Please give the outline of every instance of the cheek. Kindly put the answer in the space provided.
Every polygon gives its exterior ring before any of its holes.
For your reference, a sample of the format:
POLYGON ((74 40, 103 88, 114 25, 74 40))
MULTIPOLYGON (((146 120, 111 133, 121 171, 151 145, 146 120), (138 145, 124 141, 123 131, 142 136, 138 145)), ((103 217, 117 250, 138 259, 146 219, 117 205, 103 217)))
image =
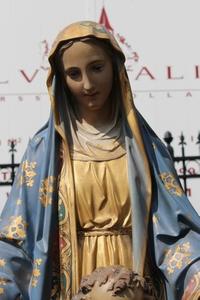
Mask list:
POLYGON ((113 75, 112 71, 108 71, 110 72, 106 72, 104 77, 103 78, 102 85, 104 89, 105 92, 110 92, 112 88, 113 82, 113 75))
POLYGON ((66 83, 68 88, 72 95, 76 95, 80 93, 80 89, 79 84, 74 81, 70 80, 71 79, 66 79, 66 83))

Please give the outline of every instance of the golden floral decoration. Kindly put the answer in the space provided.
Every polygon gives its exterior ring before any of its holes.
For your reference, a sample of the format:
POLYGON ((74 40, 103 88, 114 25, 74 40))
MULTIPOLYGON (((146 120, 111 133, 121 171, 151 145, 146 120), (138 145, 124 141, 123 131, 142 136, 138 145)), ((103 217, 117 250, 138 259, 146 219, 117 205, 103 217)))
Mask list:
POLYGON ((6 285, 8 280, 3 279, 5 278, 0 278, 0 285, 4 285, 2 286, 6 285))
POLYGON ((191 261, 190 256, 191 258, 191 253, 189 252, 190 248, 190 242, 187 242, 179 245, 177 245, 175 249, 171 249, 166 252, 166 261, 168 274, 172 274, 177 270, 175 269, 180 269, 185 266, 189 264, 191 261))
POLYGON ((34 265, 32 273, 32 278, 31 283, 32 287, 37 287, 39 277, 41 276, 41 270, 39 268, 40 264, 41 266, 42 260, 41 258, 38 258, 34 260, 34 265))
POLYGON ((11 239, 25 239, 26 235, 26 229, 28 225, 23 219, 22 216, 12 216, 10 219, 10 225, 5 227, 4 230, 4 234, 6 238, 11 239))
POLYGON ((39 191, 39 198, 41 202, 44 207, 48 207, 47 206, 52 204, 52 193, 54 192, 55 188, 55 182, 56 182, 54 177, 52 176, 50 176, 43 180, 42 179, 41 185, 39 191))
POLYGON ((6 263, 5 259, 0 258, 0 267, 4 267, 6 263))
POLYGON ((32 187, 34 183, 34 177, 38 174, 35 171, 35 170, 37 163, 35 162, 31 162, 27 160, 23 162, 21 166, 22 173, 23 174, 19 176, 19 184, 22 185, 24 184, 25 185, 28 187, 32 187))
POLYGON ((33 273, 32 273, 34 277, 39 277, 41 274, 39 269, 38 268, 34 268, 33 271, 33 273))
POLYGON ((37 287, 38 280, 34 278, 33 278, 31 283, 32 287, 37 287))
POLYGON ((182 300, 196 300, 200 299, 200 272, 195 273, 189 282, 184 292, 184 294, 182 298, 182 300))
POLYGON ((22 204, 22 200, 21 199, 17 199, 16 202, 17 207, 18 206, 22 204))
POLYGON ((35 259, 35 264, 37 265, 41 265, 42 261, 42 259, 35 259))
POLYGON ((4 288, 1 288, 0 286, 0 295, 4 294, 4 288))
POLYGON ((172 173, 169 173, 165 172, 160 174, 160 177, 164 185, 168 192, 177 196, 181 197, 184 193, 181 187, 172 173))

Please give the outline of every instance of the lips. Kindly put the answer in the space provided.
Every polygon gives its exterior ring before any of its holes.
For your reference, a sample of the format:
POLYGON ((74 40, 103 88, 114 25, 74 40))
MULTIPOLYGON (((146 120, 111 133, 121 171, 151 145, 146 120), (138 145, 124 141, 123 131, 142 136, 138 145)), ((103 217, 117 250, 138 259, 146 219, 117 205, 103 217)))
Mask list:
POLYGON ((97 93, 99 92, 94 92, 96 93, 88 94, 84 94, 85 97, 93 97, 99 94, 97 93))

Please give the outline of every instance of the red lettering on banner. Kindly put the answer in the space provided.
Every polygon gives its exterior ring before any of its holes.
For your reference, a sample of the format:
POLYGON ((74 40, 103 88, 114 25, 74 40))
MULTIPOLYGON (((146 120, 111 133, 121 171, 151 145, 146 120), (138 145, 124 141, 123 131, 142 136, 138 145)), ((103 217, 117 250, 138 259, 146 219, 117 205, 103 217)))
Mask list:
POLYGON ((187 188, 186 191, 187 196, 192 196, 192 193, 191 188, 187 188))
POLYGON ((42 65, 41 64, 40 68, 45 71, 48 71, 49 69, 49 67, 46 67, 42 65))
POLYGON ((187 92, 186 95, 186 97, 192 97, 192 93, 191 92, 187 92))
MULTIPOLYGON (((186 172, 191 175, 193 175, 197 174, 195 168, 193 167, 191 167, 187 169, 186 172)), ((182 175, 184 172, 183 168, 180 168, 179 171, 182 175)))
POLYGON ((195 169, 192 167, 191 166, 188 170, 188 173, 191 175, 195 175, 196 173, 195 169))
POLYGON ((22 96, 18 96, 18 100, 21 101, 23 101, 23 97, 22 96))
POLYGON ((149 93, 149 98, 154 98, 153 94, 151 93, 149 93))
POLYGON ((40 96, 39 95, 35 95, 35 100, 40 101, 40 96))
POLYGON ((147 67, 142 67, 140 71, 136 77, 135 80, 139 80, 137 79, 141 76, 149 76, 153 81, 155 78, 148 69, 147 67))
POLYGON ((29 76, 26 74, 24 70, 20 70, 21 73, 27 81, 27 82, 31 83, 36 76, 39 71, 37 68, 31 77, 27 77, 29 76))
POLYGON ((7 175, 9 175, 8 171, 1 171, 2 176, 3 174, 2 178, 3 176, 3 181, 7 181, 8 179, 7 180, 7 175))
POLYGON ((133 71, 132 65, 126 65, 126 69, 129 73, 129 71, 133 71))
POLYGON ((16 144, 15 145, 22 142, 22 138, 20 137, 16 138, 12 138, 7 140, 7 143, 10 147, 11 143, 12 143, 16 144))
POLYGON ((16 145, 17 144, 17 140, 15 139, 8 139, 7 143, 9 144, 7 145, 11 145, 11 143, 14 143, 16 145))
POLYGON ((167 79, 172 79, 173 80, 180 79, 178 80, 183 79, 184 79, 184 76, 177 77, 173 77, 172 72, 172 67, 171 66, 167 66, 167 79))
POLYGON ((195 68, 195 78, 198 79, 200 78, 200 66, 196 65, 195 68))
POLYGON ((140 61, 139 60, 139 56, 137 52, 133 52, 132 55, 132 59, 136 62, 140 61))
POLYGON ((172 97, 170 93, 168 91, 167 96, 167 98, 171 98, 172 97))

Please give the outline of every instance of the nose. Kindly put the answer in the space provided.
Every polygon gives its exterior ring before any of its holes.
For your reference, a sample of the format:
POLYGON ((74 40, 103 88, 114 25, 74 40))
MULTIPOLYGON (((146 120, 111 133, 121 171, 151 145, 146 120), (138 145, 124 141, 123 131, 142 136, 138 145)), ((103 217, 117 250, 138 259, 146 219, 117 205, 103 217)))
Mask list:
POLYGON ((83 90, 86 92, 90 92, 94 89, 94 85, 91 79, 88 74, 84 74, 82 79, 83 85, 83 90))

